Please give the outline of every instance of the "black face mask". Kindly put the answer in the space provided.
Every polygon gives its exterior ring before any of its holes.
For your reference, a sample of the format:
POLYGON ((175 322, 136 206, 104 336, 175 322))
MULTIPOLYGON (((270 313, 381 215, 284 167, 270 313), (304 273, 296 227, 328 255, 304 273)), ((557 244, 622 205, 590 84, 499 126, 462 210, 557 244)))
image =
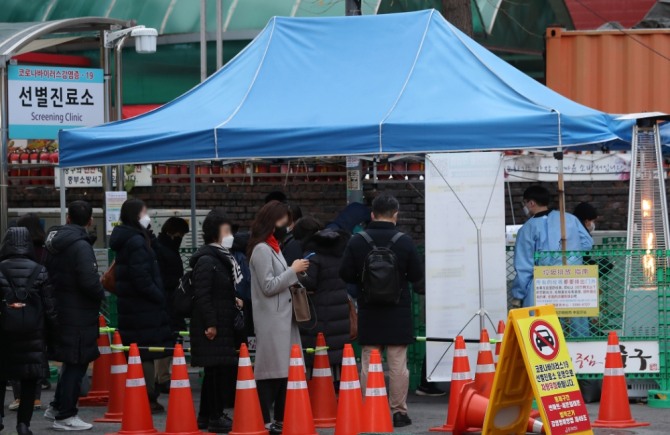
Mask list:
POLYGON ((286 226, 281 226, 283 227, 276 227, 273 234, 275 238, 278 242, 282 242, 286 237, 288 233, 288 230, 286 226))
POLYGON ((88 232, 88 238, 91 245, 94 245, 97 240, 97 233, 95 232, 88 232))
POLYGON ((183 237, 173 237, 172 239, 174 248, 179 249, 182 243, 183 237))

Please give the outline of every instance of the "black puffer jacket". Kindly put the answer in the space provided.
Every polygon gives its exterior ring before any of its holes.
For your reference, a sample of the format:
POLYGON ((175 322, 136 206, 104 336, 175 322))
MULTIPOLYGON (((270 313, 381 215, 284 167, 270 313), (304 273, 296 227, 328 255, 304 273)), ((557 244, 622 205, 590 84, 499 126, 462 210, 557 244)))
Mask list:
POLYGON ((162 280, 168 305, 168 312, 172 331, 182 331, 185 327, 185 322, 183 318, 174 313, 171 302, 173 298, 174 291, 178 286, 181 278, 184 272, 183 264, 179 250, 179 246, 166 234, 161 233, 153 242, 153 246, 159 266, 162 280))
POLYGON ((26 228, 9 228, 0 250, 0 260, 2 268, 0 272, 0 292, 3 304, 32 299, 25 304, 35 309, 42 314, 34 318, 36 322, 33 328, 19 332, 10 332, 0 329, 0 345, 2 349, 0 353, 0 368, 5 376, 11 379, 31 379, 40 378, 46 375, 44 371, 46 360, 46 330, 55 331, 57 323, 55 305, 51 286, 48 280, 46 269, 34 261, 34 255, 30 234, 26 228), (41 271, 29 289, 24 288, 37 267, 41 271), (13 283, 14 289, 10 286, 9 279, 13 283))
POLYGON ((235 302, 236 293, 232 277, 232 267, 222 248, 210 245, 206 245, 200 248, 190 259, 190 264, 193 269, 194 309, 191 319, 190 334, 192 349, 192 357, 191 364, 195 366, 206 367, 225 365, 236 365, 238 361, 236 350, 236 340, 234 328, 234 319, 237 313, 235 302), (216 327, 217 334, 214 340, 209 340, 205 335, 205 330, 210 327, 216 327))
POLYGON ((86 364, 96 359, 99 355, 97 341, 99 334, 99 315, 101 302, 104 298, 104 291, 100 282, 96 258, 86 229, 76 225, 66 225, 50 230, 45 245, 48 251, 46 262, 49 278, 53 286, 57 305, 59 329, 58 338, 51 358, 58 361, 75 364, 86 364))
MULTIPOLYGON (((173 335, 170 327, 165 294, 155 253, 148 243, 142 230, 125 225, 115 227, 110 238, 110 246, 116 253, 116 287, 118 299, 119 332, 124 344, 136 343, 140 346, 171 347, 174 343, 173 335)), ((169 355, 169 352, 164 353, 141 351, 142 361, 158 359, 169 355)))
MULTIPOLYGON (((413 331, 413 322, 411 308, 411 296, 408 283, 423 283, 424 273, 424 266, 412 240, 408 235, 403 235, 391 248, 396 255, 402 291, 399 303, 395 305, 371 305, 359 300, 359 311, 358 340, 361 345, 406 345, 414 342, 413 331)), ((347 283, 360 284, 365 259, 372 248, 361 235, 354 235, 350 240, 344 253, 340 270, 340 275, 347 283)), ((394 224, 390 222, 373 221, 369 224, 366 231, 375 242, 378 247, 386 247, 397 231, 394 224)), ((413 289, 417 292, 422 292, 423 288, 415 285, 413 289)))
POLYGON ((316 337, 319 332, 324 333, 329 350, 330 365, 337 365, 341 364, 344 345, 350 342, 350 330, 348 296, 345 282, 339 277, 339 270, 345 248, 350 237, 346 231, 323 230, 317 233, 305 242, 305 253, 316 253, 309 258, 310 265, 306 276, 299 279, 309 292, 313 292, 311 299, 314 304, 317 322, 315 327, 309 330, 301 329, 301 339, 304 347, 313 348, 316 344, 316 337))

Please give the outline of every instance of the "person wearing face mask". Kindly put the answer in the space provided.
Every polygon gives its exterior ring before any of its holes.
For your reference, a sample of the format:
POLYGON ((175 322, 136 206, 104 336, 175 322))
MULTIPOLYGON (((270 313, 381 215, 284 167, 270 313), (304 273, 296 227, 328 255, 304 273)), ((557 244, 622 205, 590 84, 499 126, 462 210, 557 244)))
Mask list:
POLYGON ((251 275, 251 286, 254 321, 257 342, 255 364, 255 375, 264 420, 271 435, 281 433, 284 416, 284 410, 291 346, 296 344, 302 347, 299 329, 294 319, 289 287, 298 282, 298 274, 306 273, 310 261, 302 259, 295 260, 289 267, 281 253, 280 245, 286 236, 289 217, 288 205, 275 201, 271 201, 260 209, 251 227, 251 236, 248 248, 248 253, 251 275), (271 419, 271 408, 274 408, 274 423, 271 419))
MULTIPOLYGON (((537 185, 527 188, 523 195, 523 209, 529 219, 518 232, 515 247, 514 264, 516 275, 511 290, 513 299, 511 304, 513 308, 533 306, 535 302, 533 278, 536 252, 562 250, 560 212, 549 208, 551 196, 546 188, 537 185)), ((581 251, 590 250, 593 245, 593 239, 584 226, 574 215, 565 212, 565 221, 567 244, 566 251, 581 251)), ((588 323, 580 319, 571 323, 572 331, 571 336, 579 336, 588 335, 588 323)), ((539 265, 562 265, 561 255, 542 260, 539 265)), ((583 257, 568 257, 568 264, 583 264, 583 257)))
POLYGON ((215 433, 228 433, 232 428, 232 421, 224 411, 225 404, 232 401, 231 395, 235 394, 234 389, 227 388, 229 381, 236 379, 236 370, 238 361, 234 321, 240 301, 236 297, 236 285, 244 279, 241 268, 227 247, 231 245, 231 221, 216 210, 208 214, 202 225, 204 245, 190 258, 190 265, 193 271, 194 304, 190 327, 190 332, 192 351, 192 366, 204 367, 204 374, 198 418, 199 427, 215 433))
POLYGON ((597 210, 590 203, 582 202, 576 206, 573 213, 575 217, 577 217, 582 224, 589 233, 593 233, 596 228, 596 221, 599 216, 597 210))
MULTIPOLYGON (((177 338, 177 331, 184 331, 186 327, 185 319, 175 313, 171 303, 174 291, 178 287, 180 279, 184 272, 182 259, 179 251, 183 238, 189 231, 188 223, 184 219, 177 217, 170 217, 164 223, 158 236, 151 242, 155 252, 160 270, 166 296, 168 313, 170 320, 170 327, 177 338)), ((170 371, 171 356, 155 360, 156 381, 157 387, 162 393, 169 394, 171 376, 170 371)))
MULTIPOLYGON (((141 347, 171 347, 175 341, 171 328, 167 308, 167 301, 157 259, 147 229, 151 222, 145 203, 138 199, 129 199, 122 204, 120 216, 121 225, 115 227, 110 238, 110 248, 116 252, 116 263, 115 272, 117 297, 118 323, 119 332, 125 343, 136 343, 141 347)), ((157 400, 159 394, 155 387, 155 371, 154 360, 169 356, 170 352, 152 352, 140 350, 146 386, 152 412, 156 414, 165 410, 157 400)))

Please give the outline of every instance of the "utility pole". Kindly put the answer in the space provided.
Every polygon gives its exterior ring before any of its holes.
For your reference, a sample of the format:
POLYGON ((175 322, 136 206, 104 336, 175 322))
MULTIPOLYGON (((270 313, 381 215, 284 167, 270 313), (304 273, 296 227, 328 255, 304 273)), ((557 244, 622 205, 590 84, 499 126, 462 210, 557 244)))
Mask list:
MULTIPOLYGON (((363 203, 362 174, 362 164, 361 160, 355 157, 347 157, 346 160, 347 184, 347 204, 355 202, 363 203)), ((358 16, 362 15, 361 8, 361 0, 345 0, 345 12, 346 16, 358 16)))

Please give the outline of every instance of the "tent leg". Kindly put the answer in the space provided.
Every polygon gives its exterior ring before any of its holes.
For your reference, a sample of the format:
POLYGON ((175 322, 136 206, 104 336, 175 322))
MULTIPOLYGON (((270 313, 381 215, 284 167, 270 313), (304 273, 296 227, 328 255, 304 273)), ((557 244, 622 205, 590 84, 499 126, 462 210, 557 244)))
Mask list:
POLYGON ((60 189, 59 193, 60 203, 60 221, 61 225, 66 225, 66 208, 67 210, 66 201, 66 197, 65 176, 65 172, 63 168, 59 169, 60 173, 60 189))
POLYGON ((191 228, 192 248, 195 249, 197 245, 197 236, 198 232, 196 218, 196 191, 195 162, 190 162, 190 196, 191 218, 191 228))

